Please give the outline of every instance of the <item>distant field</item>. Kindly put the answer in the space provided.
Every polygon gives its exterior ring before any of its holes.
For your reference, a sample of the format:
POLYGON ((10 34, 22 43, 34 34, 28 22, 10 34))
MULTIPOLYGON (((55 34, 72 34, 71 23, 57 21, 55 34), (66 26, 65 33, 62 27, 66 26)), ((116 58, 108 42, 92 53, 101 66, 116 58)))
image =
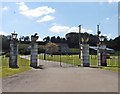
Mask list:
MULTIPOLYGON (((107 59, 107 67, 102 67, 101 69, 111 70, 114 71, 118 71, 119 70, 120 72, 120 68, 118 68, 118 56, 110 56, 110 59, 107 59)), ((61 55, 61 62, 72 64, 77 66, 81 64, 81 62, 78 55, 61 55)), ((90 55, 90 66, 98 66, 98 59, 96 55, 90 55)), ((56 55, 50 56, 52 55, 46 55, 46 60, 52 61, 56 61, 60 62, 60 55, 56 55)), ((39 59, 43 59, 42 60, 44 59, 44 55, 42 53, 40 56, 39 54, 39 59)))
POLYGON ((0 69, 1 70, 0 73, 0 78, 3 77, 9 76, 15 74, 23 72, 28 70, 32 68, 28 65, 30 64, 29 60, 23 59, 19 57, 18 58, 18 64, 19 68, 17 69, 15 69, 9 68, 9 58, 7 57, 3 57, 2 55, 1 59, 2 63, 2 67, 0 69))

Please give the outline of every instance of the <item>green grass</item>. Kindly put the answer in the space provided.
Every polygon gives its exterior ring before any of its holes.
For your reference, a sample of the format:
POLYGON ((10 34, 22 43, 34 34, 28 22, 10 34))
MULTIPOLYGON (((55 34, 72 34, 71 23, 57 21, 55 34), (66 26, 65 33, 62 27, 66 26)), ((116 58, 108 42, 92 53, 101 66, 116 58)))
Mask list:
MULTIPOLYGON (((116 71, 120 71, 120 68, 118 68, 118 56, 110 56, 110 59, 107 59, 107 67, 103 67, 99 69, 102 69, 116 71)), ((72 64, 77 66, 81 64, 81 62, 78 55, 61 55, 61 62, 72 64)), ((98 59, 96 55, 90 55, 90 66, 98 66, 98 59)), ((46 55, 46 60, 52 61, 56 61, 60 62, 60 55, 56 55, 50 56, 52 55, 46 55)), ((43 60, 44 59, 43 55, 40 55, 39 58, 43 60)))
POLYGON ((110 56, 111 59, 107 59, 107 64, 108 66, 107 67, 103 67, 102 69, 115 71, 120 71, 120 64, 118 64, 120 61, 118 61, 118 56, 114 55, 110 56))
POLYGON ((18 56, 18 64, 19 68, 9 68, 9 58, 7 57, 3 57, 2 55, 1 59, 2 63, 2 67, 0 69, 1 70, 0 73, 0 78, 3 77, 1 78, 8 76, 19 73, 26 71, 31 69, 30 65, 29 67, 30 63, 29 60, 28 60, 21 58, 18 56))
MULTIPOLYGON (((18 64, 19 68, 17 69, 9 68, 9 59, 8 57, 4 57, 3 59, 3 55, 0 60, 2 61, 0 65, 3 65, 1 66, 0 67, 0 78, 3 77, 9 76, 15 74, 23 72, 31 69, 29 60, 28 60, 21 58, 18 56, 18 64)), ((100 68, 101 69, 115 71, 120 71, 120 65, 119 67, 120 63, 118 66, 118 56, 114 56, 114 55, 109 57, 112 59, 107 59, 107 65, 109 66, 100 68)), ((61 55, 61 62, 67 63, 72 64, 77 66, 81 64, 81 62, 78 55, 61 55)), ((55 61, 56 61, 60 62, 60 55, 56 55, 50 56, 52 55, 46 55, 46 60, 55 61)), ((96 55, 92 55, 91 57, 90 55, 90 65, 93 66, 97 66, 97 64, 98 60, 96 55)), ((44 59, 43 55, 40 55, 39 57, 40 59, 44 59)))
MULTIPOLYGON (((61 62, 64 62, 65 63, 77 65, 81 63, 80 62, 78 55, 61 55, 61 62)), ((50 56, 52 55, 46 55, 46 60, 52 61, 56 61, 60 62, 60 55, 56 55, 50 56)), ((43 60, 44 59, 43 55, 40 55, 39 58, 43 60)))

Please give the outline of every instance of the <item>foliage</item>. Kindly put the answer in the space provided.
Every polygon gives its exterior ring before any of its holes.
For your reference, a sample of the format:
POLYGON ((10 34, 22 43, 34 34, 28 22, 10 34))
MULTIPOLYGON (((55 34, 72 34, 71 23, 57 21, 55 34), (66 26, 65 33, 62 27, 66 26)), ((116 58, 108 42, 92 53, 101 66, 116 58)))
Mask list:
POLYGON ((120 36, 119 36, 114 39, 113 40, 111 39, 108 41, 106 43, 108 47, 112 48, 117 51, 120 51, 120 36))
POLYGON ((30 37, 28 36, 20 36, 19 40, 20 42, 23 41, 30 41, 30 37))
POLYGON ((51 37, 49 36, 46 37, 42 40, 47 43, 49 42, 56 43, 66 43, 66 39, 59 36, 56 37, 54 36, 51 37))
POLYGON ((0 39, 2 39, 2 51, 4 52, 8 52, 10 48, 10 38, 9 40, 8 36, 0 35, 0 39))
POLYGON ((73 32, 71 33, 67 33, 65 37, 66 37, 68 46, 71 48, 78 48, 79 46, 79 39, 81 44, 82 42, 82 38, 86 35, 88 35, 89 39, 88 43, 92 46, 96 46, 98 42, 98 37, 95 35, 90 34, 86 33, 79 33, 81 34, 73 32), (80 40, 79 38, 80 35, 80 40))
POLYGON ((24 55, 30 55, 30 50, 20 49, 19 50, 19 54, 24 55))
POLYGON ((50 37, 48 36, 44 38, 43 41, 45 42, 49 42, 50 41, 50 37))
POLYGON ((29 45, 30 44, 24 43, 19 43, 19 54, 25 55, 29 55, 30 53, 30 49, 28 49, 29 45))
POLYGON ((38 50, 38 54, 46 52, 45 51, 45 49, 43 47, 39 47, 38 50))
POLYGON ((49 53, 54 53, 58 52, 59 48, 57 44, 53 43, 47 43, 45 47, 46 52, 49 53))

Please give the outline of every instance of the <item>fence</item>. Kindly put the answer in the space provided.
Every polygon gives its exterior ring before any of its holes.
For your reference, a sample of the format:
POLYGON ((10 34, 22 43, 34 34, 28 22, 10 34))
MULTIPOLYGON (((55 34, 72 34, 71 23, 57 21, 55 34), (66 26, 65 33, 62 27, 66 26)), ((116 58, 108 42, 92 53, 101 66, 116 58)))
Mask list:
MULTIPOLYGON (((69 54, 63 55, 54 55, 46 54, 46 59, 44 53, 40 53, 42 54, 39 54, 38 58, 44 60, 44 59, 47 60, 52 61, 63 62, 69 64, 75 65, 76 66, 81 65, 81 60, 79 59, 79 55, 74 54, 68 55, 69 54)), ((118 65, 118 56, 110 56, 109 60, 108 58, 107 61, 107 66, 110 67, 110 66, 113 67, 117 67, 118 65)), ((98 66, 98 59, 97 55, 90 55, 89 59, 90 63, 90 66, 98 66)))
MULTIPOLYGON (((40 53, 39 55, 38 53, 38 59, 43 60, 45 61, 42 61, 41 62, 42 65, 42 62, 46 63, 46 60, 51 62, 49 62, 50 65, 52 61, 55 61, 56 62, 56 66, 60 66, 60 63, 66 63, 63 65, 66 66, 65 64, 69 64, 74 65, 76 66, 81 65, 81 60, 80 62, 79 56, 78 54, 74 54, 68 55, 69 54, 63 55, 54 55, 46 54, 46 59, 44 53, 40 53)), ((18 58, 18 66, 27 68, 28 65, 29 67, 30 61, 25 62, 25 59, 29 59, 30 57, 30 55, 19 55, 18 58)), ((119 63, 118 56, 111 55, 109 59, 107 59, 107 66, 110 67, 119 67, 118 61, 119 63)), ((89 59, 90 63, 90 66, 98 66, 98 59, 97 55, 90 55, 89 59)), ((2 67, 9 67, 9 57, 7 57, 4 55, 0 56, 2 57, 2 67)), ((38 63, 39 65, 39 62, 38 63)))

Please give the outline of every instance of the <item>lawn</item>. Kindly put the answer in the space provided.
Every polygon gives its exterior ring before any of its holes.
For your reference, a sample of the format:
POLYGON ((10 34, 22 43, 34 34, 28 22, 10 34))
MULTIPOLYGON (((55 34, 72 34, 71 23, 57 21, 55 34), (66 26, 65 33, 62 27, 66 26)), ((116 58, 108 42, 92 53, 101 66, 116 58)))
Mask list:
MULTIPOLYGON (((111 70, 114 71, 118 71, 119 70, 120 72, 120 68, 118 68, 118 56, 110 56, 110 59, 107 59, 107 67, 103 67, 99 69, 111 70)), ((72 64, 77 66, 81 64, 81 62, 78 55, 61 55, 61 62, 72 64)), ((98 66, 98 59, 96 55, 90 55, 90 64, 91 68, 93 66, 95 66, 93 67, 98 66)), ((60 62, 60 55, 56 55, 50 56, 52 55, 46 55, 46 60, 52 61, 56 61, 60 62)), ((42 54, 41 54, 38 56, 40 57, 38 58, 43 60, 44 59, 44 55, 42 54)))
POLYGON ((30 65, 29 67, 30 63, 29 60, 28 60, 21 58, 18 56, 18 64, 19 68, 9 68, 9 58, 7 57, 1 56, 2 65, 1 63, 2 66, 0 68, 0 78, 3 77, 1 78, 8 76, 19 73, 26 71, 31 69, 30 65))
POLYGON ((107 64, 108 66, 107 67, 103 67, 102 69, 116 71, 120 71, 120 66, 119 62, 120 62, 118 58, 118 56, 114 55, 113 55, 109 57, 111 58, 109 59, 107 59, 107 64))
MULTIPOLYGON (((18 64, 19 68, 17 69, 15 69, 9 68, 9 58, 7 57, 3 57, 2 55, 0 60, 3 62, 0 64, 1 65, 3 66, 0 66, 0 78, 3 77, 9 76, 15 74, 23 72, 31 69, 32 68, 28 65, 30 65, 30 61, 26 59, 20 58, 18 55, 18 64)), ((100 68, 101 69, 108 70, 117 71, 119 70, 120 72, 120 66, 118 69, 118 56, 113 56, 115 55, 111 56, 110 55, 110 59, 107 59, 107 65, 109 66, 100 68)), ((67 63, 72 64, 77 66, 81 64, 81 62, 78 55, 61 55, 61 62, 67 63)), ((50 56, 52 55, 46 55, 46 60, 55 61, 56 61, 60 62, 60 55, 56 55, 50 56)), ((96 55, 91 55, 90 58, 90 66, 97 66, 98 64, 97 65, 98 60, 96 55)), ((41 59, 44 59, 43 54, 39 55, 40 60, 41 59)))

